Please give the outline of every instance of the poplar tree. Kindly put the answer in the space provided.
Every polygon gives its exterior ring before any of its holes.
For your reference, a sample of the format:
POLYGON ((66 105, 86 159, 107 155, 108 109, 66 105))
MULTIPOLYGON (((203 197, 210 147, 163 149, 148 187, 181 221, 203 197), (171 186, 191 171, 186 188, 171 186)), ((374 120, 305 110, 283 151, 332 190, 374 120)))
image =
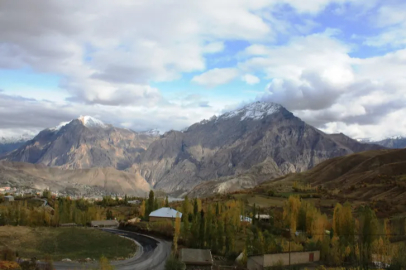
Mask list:
POLYGON ((199 246, 200 248, 204 248, 205 246, 205 214, 203 210, 201 210, 200 215, 200 221, 199 226, 200 224, 199 231, 199 246))
POLYGON ((175 222, 174 234, 173 243, 174 250, 173 251, 176 255, 178 246, 178 241, 180 233, 181 225, 180 215, 179 212, 177 212, 175 222))
POLYGON ((169 207, 169 201, 168 196, 166 196, 165 203, 165 207, 169 207))

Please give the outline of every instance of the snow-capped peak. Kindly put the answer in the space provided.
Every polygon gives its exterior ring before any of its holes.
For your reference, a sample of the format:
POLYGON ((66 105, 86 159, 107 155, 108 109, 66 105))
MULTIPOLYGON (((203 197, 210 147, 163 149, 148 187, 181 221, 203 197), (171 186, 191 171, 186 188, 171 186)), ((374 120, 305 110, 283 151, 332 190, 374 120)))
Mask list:
POLYGON ((219 117, 219 119, 227 119, 239 116, 241 117, 241 121, 248 119, 258 120, 263 118, 269 115, 273 114, 277 112, 282 108, 281 105, 274 103, 266 102, 262 102, 258 101, 247 105, 240 109, 235 110, 230 112, 228 112, 219 117))
MULTIPOLYGON (((108 126, 103 123, 103 122, 93 117, 89 116, 80 116, 80 117, 76 119, 79 120, 84 126, 89 127, 99 127, 104 128, 108 126)), ((72 121, 62 122, 59 125, 52 128, 49 129, 53 131, 58 131, 63 127, 72 122, 74 120, 70 120, 72 121)))
POLYGON ((31 132, 29 133, 24 133, 20 135, 14 136, 4 136, 6 135, 0 136, 0 144, 8 144, 24 142, 28 141, 34 138, 36 134, 31 132))
POLYGON ((84 126, 89 127, 98 127, 105 128, 106 126, 103 122, 93 117, 89 116, 81 116, 77 119, 80 121, 81 121, 84 126))

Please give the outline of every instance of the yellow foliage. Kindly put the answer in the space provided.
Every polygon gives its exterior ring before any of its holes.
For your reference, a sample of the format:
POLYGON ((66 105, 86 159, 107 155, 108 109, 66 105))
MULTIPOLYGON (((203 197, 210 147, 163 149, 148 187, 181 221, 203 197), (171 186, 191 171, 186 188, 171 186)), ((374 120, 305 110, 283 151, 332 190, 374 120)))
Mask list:
POLYGON ((287 225, 289 225, 291 232, 296 232, 298 216, 301 204, 300 198, 296 196, 290 196, 286 202, 283 208, 283 218, 285 221, 287 225))
POLYGON ((17 262, 11 261, 0 261, 0 269, 5 270, 14 270, 21 269, 19 264, 17 262))

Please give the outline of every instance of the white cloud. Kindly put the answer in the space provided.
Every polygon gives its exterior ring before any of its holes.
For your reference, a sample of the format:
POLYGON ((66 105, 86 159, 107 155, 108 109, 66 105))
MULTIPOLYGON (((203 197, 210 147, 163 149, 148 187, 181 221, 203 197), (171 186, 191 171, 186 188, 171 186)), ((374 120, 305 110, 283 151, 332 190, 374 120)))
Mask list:
POLYGON ((254 85, 260 82, 260 79, 257 77, 251 74, 246 74, 242 76, 241 79, 245 82, 250 85, 254 85))
POLYGON ((235 68, 215 68, 192 78, 192 82, 194 82, 205 86, 212 87, 228 83, 234 79, 239 75, 239 71, 235 68))
POLYGON ((404 47, 406 44, 406 15, 405 11, 406 7, 406 4, 402 3, 396 4, 390 4, 382 6, 378 9, 377 15, 374 16, 372 20, 375 25, 379 28, 379 33, 376 35, 368 37, 364 42, 365 46, 366 45, 377 47, 383 47, 387 46, 392 47, 404 47))
MULTIPOLYGON (((184 73, 205 72, 193 78, 193 82, 212 87, 227 83, 240 76, 248 84, 259 83, 259 78, 251 74, 261 74, 261 79, 269 80, 266 98, 281 103, 312 124, 331 130, 342 128, 353 134, 368 135, 374 125, 389 133, 402 131, 403 127, 392 128, 382 119, 398 119, 401 111, 400 106, 405 100, 406 50, 401 50, 378 57, 359 59, 350 56, 351 47, 336 38, 337 32, 329 30, 323 33, 302 36, 319 26, 310 18, 333 3, 337 11, 342 12, 354 6, 359 10, 370 10, 378 1, 346 0, 253 0, 211 0, 204 2, 183 0, 166 2, 156 0, 140 1, 121 0, 113 1, 106 0, 70 1, 37 0, 33 4, 22 0, 3 0, 0 21, 0 68, 5 69, 29 68, 37 72, 56 74, 63 78, 60 86, 64 91, 57 103, 13 99, 5 98, 3 117, 8 112, 14 112, 1 122, 9 128, 26 125, 31 128, 44 127, 41 117, 50 123, 57 123, 77 114, 100 114, 105 122, 115 123, 117 117, 126 126, 138 129, 157 127, 163 130, 185 126, 220 111, 226 105, 224 101, 217 103, 205 98, 178 101, 166 100, 161 90, 151 86, 153 82, 169 82, 179 79, 184 73), (222 52, 228 49, 228 41, 245 41, 250 45, 242 54, 219 56, 243 59, 236 67, 207 69, 206 58, 210 54, 222 52), (293 8, 292 15, 305 14, 303 23, 298 25, 278 13, 284 10, 286 4, 293 8), (276 46, 274 42, 279 35, 290 37, 287 45, 276 46), (37 117, 31 122, 23 121, 20 117, 28 114, 37 117), (70 102, 63 101, 66 96, 70 102)), ((381 29, 382 33, 366 40, 365 44, 373 46, 390 46, 401 48, 406 44, 406 25, 403 5, 384 5, 377 11, 375 26, 381 29)))
POLYGON ((404 76, 406 72, 406 50, 399 50, 382 56, 363 59, 355 58, 350 56, 351 48, 328 33, 295 38, 286 46, 273 46, 253 45, 247 48, 244 53, 248 58, 239 64, 242 69, 257 72, 263 71, 270 81, 265 92, 259 98, 279 103, 283 105, 307 122, 330 132, 346 132, 349 136, 379 138, 383 135, 406 135, 406 125, 393 127, 392 115, 400 115, 406 103, 406 80, 404 76))

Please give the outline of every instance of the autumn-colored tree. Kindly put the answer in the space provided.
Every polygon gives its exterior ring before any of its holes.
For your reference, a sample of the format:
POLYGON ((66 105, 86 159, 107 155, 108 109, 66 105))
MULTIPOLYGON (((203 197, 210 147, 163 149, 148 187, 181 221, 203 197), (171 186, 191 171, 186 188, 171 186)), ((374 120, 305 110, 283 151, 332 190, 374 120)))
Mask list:
POLYGON ((173 251, 175 255, 177 252, 178 245, 178 241, 180 233, 181 225, 181 220, 179 212, 177 212, 175 222, 174 232, 173 243, 173 251))
POLYGON ((141 216, 145 218, 146 218, 146 213, 147 215, 146 210, 146 205, 145 200, 143 200, 140 206, 140 210, 139 211, 141 216))
POLYGON ((301 204, 300 198, 296 196, 290 196, 286 202, 283 208, 283 217, 285 221, 285 224, 289 226, 291 233, 292 233, 296 232, 298 216, 301 204))
POLYGON ((188 218, 188 216, 190 212, 190 204, 188 196, 185 196, 185 197, 182 204, 182 218, 184 222, 186 218, 187 220, 188 218))

